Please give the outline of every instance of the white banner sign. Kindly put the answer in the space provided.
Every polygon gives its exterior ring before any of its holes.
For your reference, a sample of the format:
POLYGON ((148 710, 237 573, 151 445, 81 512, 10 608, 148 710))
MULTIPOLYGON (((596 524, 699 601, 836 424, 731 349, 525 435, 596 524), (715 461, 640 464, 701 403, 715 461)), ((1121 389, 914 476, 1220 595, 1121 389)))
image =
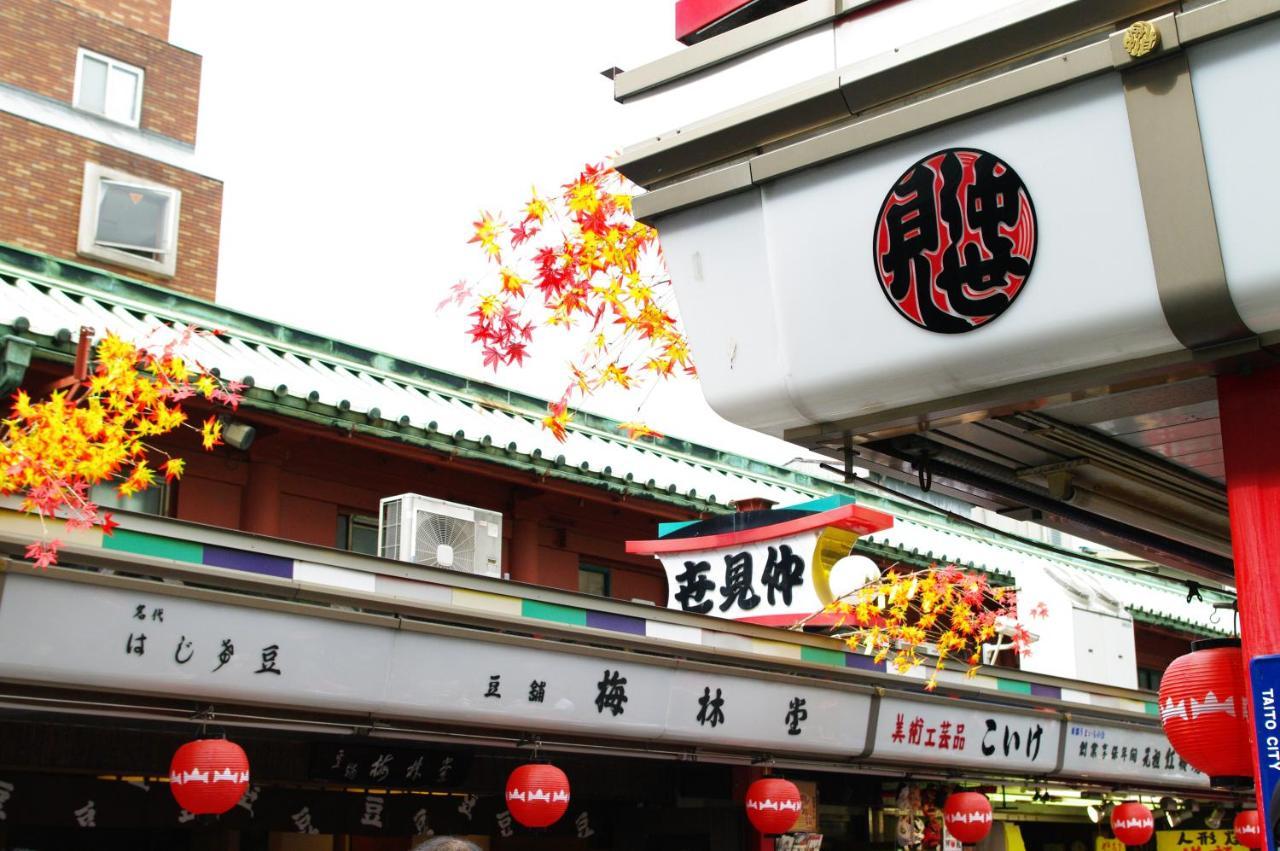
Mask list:
POLYGON ((1067 724, 1067 738, 1064 759, 1064 772, 1088 778, 1128 780, 1142 778, 1151 783, 1208 786, 1208 778, 1181 759, 1161 731, 1118 724, 1095 724, 1072 719, 1067 724))
POLYGON ((1057 714, 1022 712, 994 705, 988 709, 967 704, 933 701, 926 702, 886 696, 880 703, 873 756, 897 762, 925 763, 929 765, 978 767, 992 772, 1011 771, 1048 774, 1056 768, 1062 721, 1057 714))
POLYGON ((346 620, 35 576, 8 574, 0 587, 0 680, 318 709, 536 732, 561 731, 600 736, 748 749, 755 752, 825 755, 842 760, 860 757, 871 743, 871 761, 973 768, 991 774, 1082 776, 1143 783, 1146 787, 1206 785, 1207 779, 1180 763, 1157 727, 1081 722, 1058 714, 964 700, 940 700, 890 693, 881 697, 816 681, 691 664, 664 666, 622 654, 590 654, 585 648, 536 639, 445 636, 415 631, 413 623, 387 618, 346 620), (876 728, 869 743, 868 723, 876 699, 876 728))
POLYGON ((821 528, 786 537, 716 549, 659 555, 667 575, 669 593, 668 608, 738 620, 794 615, 795 619, 822 609, 824 605, 818 590, 818 579, 814 574, 813 558, 821 528))
POLYGON ((647 664, 624 657, 594 657, 581 649, 528 639, 526 645, 441 636, 394 628, 391 618, 383 626, 10 574, 0 597, 0 677, 15 680, 206 699, 290 705, 529 730, 549 730, 848 757, 864 751, 872 696, 801 680, 784 681, 647 664))

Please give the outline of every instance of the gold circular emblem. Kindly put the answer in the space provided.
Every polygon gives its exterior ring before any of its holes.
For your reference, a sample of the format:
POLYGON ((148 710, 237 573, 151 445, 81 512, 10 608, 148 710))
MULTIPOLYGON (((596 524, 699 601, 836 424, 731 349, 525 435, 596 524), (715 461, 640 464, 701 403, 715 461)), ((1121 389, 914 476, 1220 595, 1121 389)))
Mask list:
POLYGON ((1123 37, 1123 47, 1130 56, 1136 58, 1144 56, 1152 52, 1159 45, 1160 37, 1158 29, 1150 21, 1139 21, 1130 25, 1126 30, 1123 37))

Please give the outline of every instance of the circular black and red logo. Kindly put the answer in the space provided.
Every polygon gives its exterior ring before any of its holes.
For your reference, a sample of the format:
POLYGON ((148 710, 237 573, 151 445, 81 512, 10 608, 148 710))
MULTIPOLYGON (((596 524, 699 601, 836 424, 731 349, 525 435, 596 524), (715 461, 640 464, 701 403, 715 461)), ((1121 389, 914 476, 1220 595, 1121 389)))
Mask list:
POLYGON ((873 246, 875 269, 883 291, 898 312, 921 328, 938 333, 963 333, 987 324, 1004 312, 1023 289, 1030 274, 1036 250, 1037 233, 1035 213, 1029 193, 1016 172, 998 157, 978 149, 948 148, 929 155, 908 168, 887 195, 878 215, 873 246))

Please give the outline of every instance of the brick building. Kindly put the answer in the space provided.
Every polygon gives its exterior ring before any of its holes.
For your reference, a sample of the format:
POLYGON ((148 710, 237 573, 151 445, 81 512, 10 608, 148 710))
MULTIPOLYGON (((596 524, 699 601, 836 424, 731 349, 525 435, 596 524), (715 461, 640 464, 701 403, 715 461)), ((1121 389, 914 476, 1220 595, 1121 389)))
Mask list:
POLYGON ((0 234, 5 241, 67 259, 83 258, 108 269, 206 298, 215 296, 223 183, 201 172, 195 162, 201 57, 168 43, 169 0, 77 0, 13 0, 0 7, 0 234))

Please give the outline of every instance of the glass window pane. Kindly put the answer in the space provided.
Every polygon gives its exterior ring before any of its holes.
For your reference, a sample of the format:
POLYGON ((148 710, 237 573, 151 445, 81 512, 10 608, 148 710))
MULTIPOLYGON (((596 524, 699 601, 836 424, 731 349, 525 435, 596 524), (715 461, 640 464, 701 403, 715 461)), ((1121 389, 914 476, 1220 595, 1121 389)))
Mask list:
POLYGON ((163 515, 165 506, 165 489, 163 485, 154 486, 126 497, 119 494, 118 488, 119 480, 100 483, 91 487, 88 498, 102 509, 115 509, 155 515, 163 515))
POLYGON ((609 596, 609 577, 606 569, 598 568, 588 568, 580 567, 578 575, 578 588, 579 592, 605 597, 609 596))
POLYGON ((106 99, 108 66, 105 62, 86 56, 82 59, 80 85, 77 106, 83 109, 102 114, 106 112, 106 99))
POLYGON ((104 245, 132 250, 160 253, 166 251, 168 208, 171 198, 167 192, 154 189, 104 180, 101 185, 98 223, 95 241, 104 245))
POLYGON ((355 552, 374 556, 378 555, 378 529, 376 521, 371 518, 355 516, 351 518, 349 544, 348 549, 355 552))
POLYGON ((128 123, 136 123, 135 106, 139 79, 136 73, 114 66, 110 70, 106 88, 105 113, 109 118, 128 123))

